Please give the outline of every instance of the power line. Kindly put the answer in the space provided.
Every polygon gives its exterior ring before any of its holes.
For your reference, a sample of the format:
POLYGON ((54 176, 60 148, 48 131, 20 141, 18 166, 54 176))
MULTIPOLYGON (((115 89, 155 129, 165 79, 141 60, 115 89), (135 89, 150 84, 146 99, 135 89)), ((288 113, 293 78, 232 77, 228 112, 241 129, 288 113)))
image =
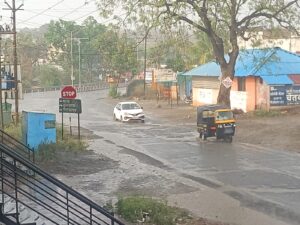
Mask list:
POLYGON ((59 18, 61 19, 67 16, 72 14, 83 7, 89 4, 91 2, 87 0, 83 3, 84 4, 80 6, 69 12, 61 17, 59 18))
POLYGON ((63 2, 65 1, 63 0, 61 0, 57 2, 53 5, 39 13, 25 20, 19 22, 22 23, 26 22, 34 18, 43 14, 49 10, 62 3, 63 2))
POLYGON ((72 19, 75 21, 83 18, 84 17, 91 15, 90 14, 98 11, 98 9, 94 10, 82 16, 75 19, 72 19))

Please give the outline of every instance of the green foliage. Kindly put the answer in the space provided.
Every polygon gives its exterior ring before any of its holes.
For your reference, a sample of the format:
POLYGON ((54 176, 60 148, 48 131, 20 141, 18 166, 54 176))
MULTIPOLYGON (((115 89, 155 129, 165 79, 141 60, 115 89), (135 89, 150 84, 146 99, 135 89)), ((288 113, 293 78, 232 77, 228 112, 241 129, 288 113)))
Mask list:
POLYGON ((138 97, 138 98, 142 97, 146 97, 148 99, 155 99, 157 96, 157 91, 154 89, 153 89, 147 85, 145 87, 145 91, 144 88, 144 80, 132 80, 127 87, 126 95, 129 97, 138 97))
MULTIPOLYGON (((87 144, 84 140, 78 140, 77 137, 71 136, 68 133, 64 134, 64 140, 61 140, 61 128, 57 128, 57 143, 45 144, 41 144, 38 149, 36 154, 36 158, 37 162, 46 162, 55 159, 59 157, 57 153, 61 151, 64 151, 76 153, 78 152, 87 150, 88 145, 87 144)), ((22 132, 21 125, 15 125, 13 124, 5 128, 4 131, 9 134, 9 135, 22 142, 22 132)))
POLYGON ((113 75, 118 76, 126 72, 131 72, 136 70, 137 66, 136 48, 134 40, 127 37, 125 33, 120 32, 114 28, 108 28, 102 35, 97 38, 98 44, 98 50, 102 57, 102 62, 105 69, 113 75))
POLYGON ((82 83, 87 82, 93 82, 99 79, 98 78, 99 74, 105 75, 108 74, 118 76, 122 73, 136 71, 136 66, 137 62, 136 58, 135 43, 132 38, 128 38, 124 32, 119 33, 116 29, 100 24, 92 17, 88 17, 83 23, 82 26, 76 25, 74 21, 66 21, 62 20, 50 22, 48 31, 45 35, 48 45, 52 47, 50 60, 56 64, 61 66, 67 74, 70 74, 70 69, 73 62, 73 66, 75 79, 75 83, 78 83, 79 77, 79 45, 80 47, 81 79, 82 83), (71 46, 73 54, 71 58, 71 46))
POLYGON ((40 145, 37 151, 36 156, 36 160, 39 162, 45 162, 53 160, 60 156, 57 153, 63 151, 68 152, 78 153, 77 152, 88 150, 87 149, 88 146, 86 142, 82 140, 78 140, 77 137, 71 136, 67 134, 64 134, 64 140, 61 140, 61 130, 59 127, 57 130, 57 143, 43 144, 40 145))
POLYGON ((281 112, 277 110, 272 110, 268 111, 264 110, 256 110, 255 112, 254 110, 254 115, 258 117, 273 117, 281 115, 281 112))
POLYGON ((22 141, 22 133, 21 126, 20 124, 16 125, 14 124, 10 124, 10 125, 5 127, 4 130, 7 133, 11 136, 20 141, 22 141))
MULTIPOLYGON (((264 28, 276 26, 288 28, 298 33, 298 25, 300 18, 300 10, 298 1, 286 1, 244 0, 240 1, 236 0, 229 0, 219 1, 215 0, 207 1, 162 1, 160 0, 132 2, 127 0, 98 0, 98 6, 103 15, 113 14, 117 12, 115 8, 121 9, 125 12, 127 12, 122 21, 122 25, 128 24, 128 28, 133 25, 142 27, 146 30, 160 28, 171 33, 175 30, 179 30, 185 25, 188 29, 187 33, 190 37, 193 32, 205 34, 211 45, 213 54, 211 54, 220 66, 222 73, 221 80, 229 76, 232 80, 235 75, 235 66, 239 52, 239 39, 246 39, 250 36, 246 33, 253 27, 262 27, 264 28)), ((219 95, 217 99, 219 104, 230 105, 230 89, 228 90, 221 84, 219 95)), ((180 68, 182 59, 176 57, 172 64, 177 64, 174 68, 180 68)), ((186 42, 187 35, 182 39, 186 42)), ((161 51, 163 49, 158 49, 157 52, 161 51)))
POLYGON ((42 65, 34 67, 33 74, 34 77, 40 81, 40 85, 43 87, 59 86, 63 84, 64 83, 64 79, 67 75, 66 73, 57 67, 50 65, 42 65))
POLYGON ((109 96, 113 98, 117 98, 120 97, 120 93, 118 91, 118 87, 116 85, 112 85, 111 87, 110 85, 109 92, 109 96))
POLYGON ((140 97, 144 95, 144 80, 134 80, 130 82, 127 87, 127 96, 129 96, 140 97))
POLYGON ((117 203, 117 213, 120 215, 126 220, 133 223, 137 222, 138 220, 141 221, 143 217, 143 213, 148 213, 148 216, 146 222, 150 224, 159 225, 175 225, 178 219, 184 219, 188 217, 187 212, 167 205, 166 202, 162 202, 151 198, 141 197, 129 197, 120 199, 117 203))

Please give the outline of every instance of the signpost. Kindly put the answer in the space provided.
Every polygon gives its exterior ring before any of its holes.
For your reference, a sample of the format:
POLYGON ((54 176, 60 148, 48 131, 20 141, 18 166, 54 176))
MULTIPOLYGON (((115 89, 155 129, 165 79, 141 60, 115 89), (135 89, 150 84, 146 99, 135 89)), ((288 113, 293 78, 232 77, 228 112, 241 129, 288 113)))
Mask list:
POLYGON ((65 99, 75 99, 76 97, 76 89, 72 86, 65 86, 61 91, 61 97, 65 99))
POLYGON ((59 98, 59 112, 63 113, 62 114, 62 140, 63 138, 63 131, 64 123, 63 118, 64 118, 63 114, 66 113, 76 113, 78 116, 78 137, 80 140, 80 113, 82 113, 81 102, 81 100, 80 99, 76 99, 77 94, 76 93, 76 89, 72 86, 65 86, 61 91, 61 98, 59 98))
POLYGON ((59 112, 64 113, 75 113, 80 114, 82 112, 81 105, 81 100, 79 99, 70 99, 60 98, 59 101, 59 112))
POLYGON ((270 86, 270 106, 276 106, 295 105, 300 105, 300 86, 294 85, 279 85, 275 86, 270 86))
POLYGON ((230 77, 226 77, 226 78, 222 80, 222 84, 228 89, 229 88, 232 86, 232 82, 233 82, 230 77))

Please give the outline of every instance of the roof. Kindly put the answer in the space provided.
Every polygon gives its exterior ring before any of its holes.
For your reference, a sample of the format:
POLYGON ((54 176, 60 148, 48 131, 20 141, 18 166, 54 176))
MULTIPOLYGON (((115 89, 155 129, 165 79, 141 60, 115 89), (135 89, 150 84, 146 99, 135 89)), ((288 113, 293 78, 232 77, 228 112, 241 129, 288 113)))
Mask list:
POLYGON ((294 84, 294 82, 290 79, 288 75, 276 75, 272 76, 268 75, 269 76, 261 76, 264 81, 269 85, 281 85, 290 84, 294 84))
POLYGON ((198 105, 197 110, 198 114, 200 112, 210 110, 208 111, 213 111, 221 109, 230 109, 229 107, 225 105, 215 104, 209 104, 211 105, 207 105, 199 106, 198 105))
POLYGON ((137 102, 131 101, 123 101, 121 102, 117 103, 119 104, 139 104, 137 102))
MULTIPOLYGON (((276 48, 256 49, 241 50, 237 59, 235 70, 235 76, 237 77, 256 76, 260 76, 264 79, 270 84, 293 84, 292 80, 286 75, 293 74, 300 74, 300 55, 295 54, 287 51, 277 47, 276 48)), ((211 62, 204 64, 185 73, 182 75, 191 76, 221 76, 221 71, 220 67, 215 61, 211 61, 211 62)), ((228 60, 228 55, 226 55, 226 59, 228 60)))
POLYGON ((295 84, 300 84, 300 76, 298 75, 289 75, 289 77, 293 82, 295 84))

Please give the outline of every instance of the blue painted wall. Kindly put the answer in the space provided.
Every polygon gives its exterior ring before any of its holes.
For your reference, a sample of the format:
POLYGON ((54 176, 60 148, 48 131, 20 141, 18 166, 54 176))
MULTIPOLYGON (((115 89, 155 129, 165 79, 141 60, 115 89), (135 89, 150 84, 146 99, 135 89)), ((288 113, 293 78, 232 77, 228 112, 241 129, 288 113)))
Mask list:
POLYGON ((23 111, 22 124, 22 130, 23 140, 26 145, 32 149, 37 150, 39 145, 41 144, 48 143, 56 143, 56 128, 55 126, 56 118, 55 114, 48 113, 34 112, 29 112, 23 111))

